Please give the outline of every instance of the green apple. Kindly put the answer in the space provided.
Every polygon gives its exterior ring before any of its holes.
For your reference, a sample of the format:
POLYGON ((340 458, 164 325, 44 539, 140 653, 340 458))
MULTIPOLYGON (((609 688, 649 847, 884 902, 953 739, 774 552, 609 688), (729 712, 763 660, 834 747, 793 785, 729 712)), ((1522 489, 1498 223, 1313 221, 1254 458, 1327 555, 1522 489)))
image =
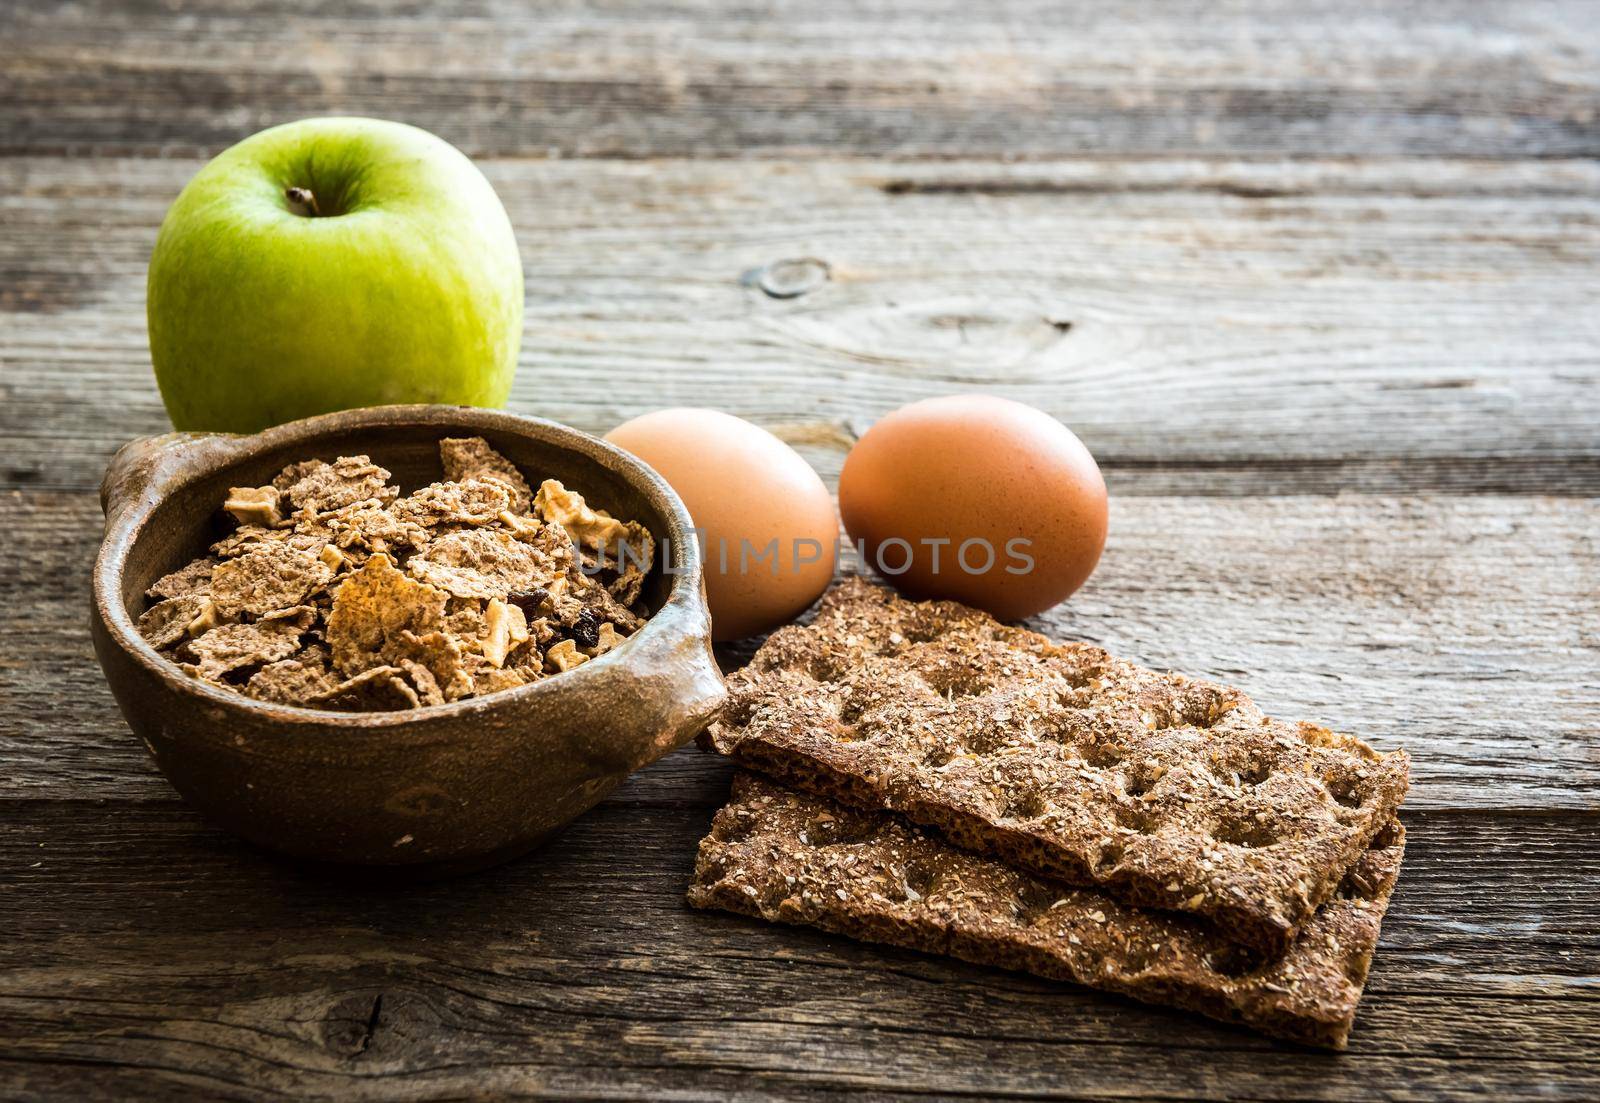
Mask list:
POLYGON ((267 129, 222 152, 190 181, 166 215, 150 263, 147 292, 148 329, 156 378, 176 429, 252 432, 273 424, 331 410, 392 403, 435 402, 491 406, 505 403, 521 346, 523 273, 512 227, 492 186, 466 156, 438 137, 404 124, 364 118, 314 118, 267 129))

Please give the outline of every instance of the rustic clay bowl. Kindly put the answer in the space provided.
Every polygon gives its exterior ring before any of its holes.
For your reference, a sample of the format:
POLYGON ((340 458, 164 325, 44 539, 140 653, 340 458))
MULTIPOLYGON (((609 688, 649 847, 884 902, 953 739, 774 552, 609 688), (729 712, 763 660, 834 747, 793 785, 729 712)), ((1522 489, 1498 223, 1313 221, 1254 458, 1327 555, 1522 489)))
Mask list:
POLYGON ((725 690, 711 651, 700 556, 683 503, 652 469, 601 440, 553 422, 465 407, 399 406, 335 413, 279 426, 254 436, 176 434, 132 442, 113 458, 101 489, 107 530, 94 570, 92 632, 98 658, 126 720, 180 793, 214 821, 265 847, 315 861, 401 867, 426 875, 480 868, 529 850, 603 798, 631 773, 694 737, 721 701, 725 690), (644 598, 654 615, 618 649, 566 673, 498 694, 403 712, 350 714, 258 702, 195 680, 156 652, 135 630, 148 585, 202 553, 220 534, 219 505, 230 486, 260 486, 291 461, 368 453, 408 491, 442 477, 436 446, 440 437, 480 435, 534 478, 554 477, 616 515, 637 519, 653 532, 668 569, 654 571, 644 598))

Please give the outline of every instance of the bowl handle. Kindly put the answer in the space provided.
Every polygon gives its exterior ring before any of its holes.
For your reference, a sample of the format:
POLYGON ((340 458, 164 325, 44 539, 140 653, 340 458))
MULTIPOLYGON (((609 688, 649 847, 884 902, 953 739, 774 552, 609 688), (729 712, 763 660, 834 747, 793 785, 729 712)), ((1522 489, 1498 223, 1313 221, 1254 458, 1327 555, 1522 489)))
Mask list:
POLYGON ((669 748, 683 745, 697 736, 716 718, 726 704, 728 697, 727 687, 709 643, 704 637, 687 644, 682 662, 684 678, 681 697, 675 702, 668 719, 669 748))
POLYGON ((130 506, 159 499, 170 486, 196 467, 235 450, 239 436, 234 434, 174 432, 156 436, 136 439, 122 446, 113 456, 102 479, 100 497, 107 530, 130 506))
POLYGON ((691 741, 709 725, 726 703, 727 689, 709 641, 709 621, 702 596, 693 601, 670 603, 651 619, 666 621, 664 636, 639 655, 633 666, 638 673, 633 689, 660 694, 658 687, 670 685, 671 689, 657 699, 658 709, 652 745, 626 763, 626 770, 632 771, 691 741))

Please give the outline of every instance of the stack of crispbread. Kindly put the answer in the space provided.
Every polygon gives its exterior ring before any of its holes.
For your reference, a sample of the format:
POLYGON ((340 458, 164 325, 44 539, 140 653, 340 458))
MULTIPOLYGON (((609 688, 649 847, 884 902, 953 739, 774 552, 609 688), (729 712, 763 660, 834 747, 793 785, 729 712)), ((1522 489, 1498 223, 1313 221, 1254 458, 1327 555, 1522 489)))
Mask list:
POLYGON ((1394 816, 1408 787, 1406 753, 1379 754, 1360 741, 1310 724, 1273 721, 1236 689, 1138 667, 1089 644, 1059 644, 952 602, 909 602, 858 578, 831 591, 812 624, 780 629, 732 681, 729 705, 704 742, 746 769, 700 850, 690 902, 1064 979, 1196 1011, 1301 1042, 1338 1048, 1346 1041, 1403 851, 1403 834, 1394 816))

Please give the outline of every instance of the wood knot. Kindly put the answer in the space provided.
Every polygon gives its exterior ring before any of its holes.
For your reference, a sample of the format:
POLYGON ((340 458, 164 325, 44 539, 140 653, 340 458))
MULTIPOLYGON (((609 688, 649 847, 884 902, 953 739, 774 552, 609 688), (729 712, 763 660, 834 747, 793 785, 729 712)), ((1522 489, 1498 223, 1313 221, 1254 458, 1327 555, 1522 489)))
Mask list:
POLYGON ((741 284, 758 288, 771 298, 782 299, 796 298, 815 290, 831 280, 831 268, 825 261, 811 257, 783 259, 745 273, 741 278, 741 284))
POLYGON ((323 1041, 330 1050, 341 1055, 354 1058, 367 1053, 384 1023, 384 994, 380 992, 353 992, 338 999, 328 1010, 322 1021, 323 1041))

